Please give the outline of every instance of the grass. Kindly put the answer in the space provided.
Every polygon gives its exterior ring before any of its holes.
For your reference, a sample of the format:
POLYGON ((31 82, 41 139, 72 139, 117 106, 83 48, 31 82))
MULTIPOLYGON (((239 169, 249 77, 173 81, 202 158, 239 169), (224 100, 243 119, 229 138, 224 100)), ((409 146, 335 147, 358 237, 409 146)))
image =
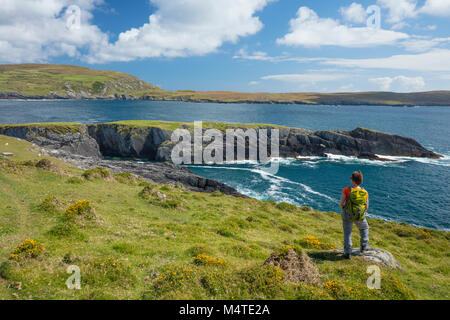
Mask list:
MULTIPOLYGON (((165 130, 174 130, 182 127, 191 130, 194 128, 194 123, 177 122, 169 121, 147 120, 129 120, 125 121, 120 121, 108 123, 105 123, 105 125, 112 125, 120 127, 129 130, 141 128, 147 128, 156 127, 165 130)), ((243 128, 247 129, 254 128, 266 127, 275 128, 288 128, 283 126, 266 124, 260 124, 256 123, 252 124, 228 123, 215 122, 211 121, 202 121, 202 129, 208 129, 212 128, 224 131, 228 129, 243 128)))
MULTIPOLYGON (((321 212, 307 207, 299 208, 267 201, 237 198, 217 193, 209 194, 192 192, 177 187, 148 184, 138 179, 129 179, 129 175, 109 175, 99 170, 88 174, 53 158, 47 158, 60 170, 48 170, 25 164, 42 159, 28 142, 0 135, 0 152, 13 152, 15 156, 0 159, 0 299, 449 299, 450 287, 449 233, 374 219, 370 219, 372 245, 389 250, 404 267, 404 271, 381 268, 381 291, 372 291, 366 288, 368 262, 356 257, 348 262, 322 248, 342 247, 341 219, 337 213, 321 212), (320 285, 308 286, 286 282, 282 271, 275 267, 263 266, 264 261, 283 245, 301 246, 318 267, 322 275, 320 285), (34 240, 45 249, 34 257, 12 260, 9 255, 26 239, 34 240), (70 275, 66 273, 68 266, 73 264, 79 266, 81 271, 81 290, 69 290, 64 283, 70 275), (74 220, 65 214, 69 208, 81 207, 80 199, 89 201, 89 212, 96 212, 92 219, 79 214, 74 220), (146 186, 148 192, 140 193, 146 186)), ((358 243, 358 235, 354 234, 354 243, 358 243)))
POLYGON ((25 95, 48 95, 52 93, 63 95, 71 91, 78 93, 86 93, 95 96, 125 95, 131 95, 140 97, 146 92, 150 92, 160 91, 160 89, 128 74, 118 72, 97 70, 77 66, 63 65, 39 64, 20 64, 18 65, 0 65, 0 92, 19 92, 25 95))

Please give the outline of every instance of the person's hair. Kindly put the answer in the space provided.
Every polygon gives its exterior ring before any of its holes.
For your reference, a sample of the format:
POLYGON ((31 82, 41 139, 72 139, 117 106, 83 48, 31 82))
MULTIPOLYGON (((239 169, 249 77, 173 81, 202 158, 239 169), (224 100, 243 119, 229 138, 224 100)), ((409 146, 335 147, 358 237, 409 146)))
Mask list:
POLYGON ((363 181, 363 175, 361 171, 355 171, 354 173, 353 171, 351 178, 354 183, 358 185, 360 185, 363 181))

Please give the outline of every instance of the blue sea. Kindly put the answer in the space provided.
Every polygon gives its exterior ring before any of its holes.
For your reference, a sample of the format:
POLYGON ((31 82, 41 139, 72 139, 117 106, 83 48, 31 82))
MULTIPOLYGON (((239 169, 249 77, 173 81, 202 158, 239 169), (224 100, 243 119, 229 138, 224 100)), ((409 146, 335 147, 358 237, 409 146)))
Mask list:
POLYGON ((446 157, 439 160, 427 159, 397 158, 398 162, 385 162, 362 160, 346 157, 316 158, 303 161, 286 159, 281 161, 279 173, 273 175, 263 172, 256 164, 248 163, 224 165, 189 166, 197 174, 223 182, 254 198, 289 202, 301 206, 307 205, 325 211, 339 211, 338 201, 342 189, 349 185, 349 177, 354 170, 361 170, 364 174, 364 187, 369 191, 371 199, 370 216, 443 230, 450 230, 450 107, 438 107, 340 106, 275 105, 269 104, 230 104, 136 101, 4 101, 0 102, 0 123, 58 122, 69 121, 87 123, 97 123, 123 120, 216 121, 242 123, 267 123, 318 130, 335 129, 351 130, 359 126, 389 132, 414 138, 427 148, 446 157))

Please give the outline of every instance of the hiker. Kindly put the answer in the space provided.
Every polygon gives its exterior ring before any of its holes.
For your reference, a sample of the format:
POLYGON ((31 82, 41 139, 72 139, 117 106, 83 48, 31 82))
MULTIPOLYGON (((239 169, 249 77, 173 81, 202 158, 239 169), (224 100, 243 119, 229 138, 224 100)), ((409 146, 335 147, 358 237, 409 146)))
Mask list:
POLYGON ((351 186, 347 187, 342 190, 342 196, 340 202, 340 206, 343 211, 342 216, 344 236, 344 258, 349 259, 351 258, 352 248, 352 233, 353 223, 355 223, 360 232, 360 247, 361 253, 369 249, 369 226, 365 217, 366 213, 369 208, 369 196, 367 191, 360 186, 363 181, 363 174, 359 171, 354 171, 350 179, 351 186))

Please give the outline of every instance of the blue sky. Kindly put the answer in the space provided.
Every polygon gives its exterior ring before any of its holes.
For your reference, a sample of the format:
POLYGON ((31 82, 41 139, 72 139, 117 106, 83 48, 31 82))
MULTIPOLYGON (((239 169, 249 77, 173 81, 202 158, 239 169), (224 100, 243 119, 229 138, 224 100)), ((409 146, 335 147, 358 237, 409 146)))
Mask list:
POLYGON ((130 1, 108 0, 0 0, 0 63, 40 62, 83 65, 92 68, 127 72, 165 89, 263 91, 274 92, 311 91, 326 92, 359 91, 395 91, 402 92, 450 89, 450 0, 372 0, 368 1, 284 0, 140 0, 130 1), (367 18, 376 17, 376 11, 366 12, 370 5, 380 9, 380 25, 368 25, 367 18))

